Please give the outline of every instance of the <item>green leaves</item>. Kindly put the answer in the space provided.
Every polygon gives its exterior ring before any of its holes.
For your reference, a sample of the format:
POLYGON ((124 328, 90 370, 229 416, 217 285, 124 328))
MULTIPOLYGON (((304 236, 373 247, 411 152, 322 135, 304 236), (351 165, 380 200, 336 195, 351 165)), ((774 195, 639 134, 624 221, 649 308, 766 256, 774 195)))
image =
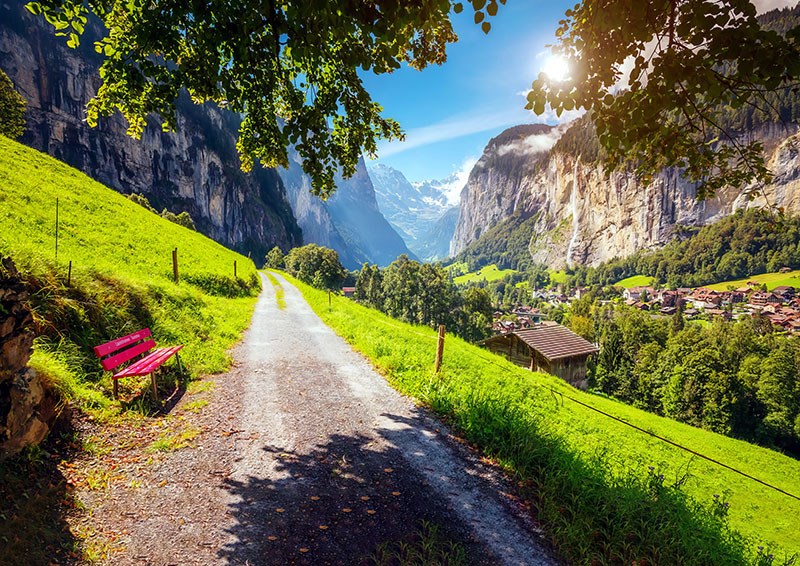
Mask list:
MULTIPOLYGON (((398 139, 403 136, 398 123, 382 115, 382 108, 372 100, 356 70, 389 73, 405 64, 418 69, 446 61, 446 48, 457 40, 449 17, 464 10, 464 3, 451 0, 380 1, 338 5, 334 11, 326 0, 286 0, 268 5, 251 0, 234 4, 226 0, 210 0, 204 3, 144 3, 139 0, 115 0, 87 3, 78 0, 41 0, 28 4, 28 10, 43 17, 76 48, 85 29, 89 9, 103 22, 108 34, 94 43, 94 50, 105 58, 100 70, 103 84, 87 108, 87 122, 96 124, 100 116, 121 112, 129 124, 128 133, 141 136, 149 114, 159 115, 165 128, 172 128, 176 122, 174 104, 181 89, 186 89, 196 103, 215 102, 243 115, 238 142, 242 168, 248 170, 258 162, 273 167, 288 165, 287 146, 293 142, 313 183, 313 192, 325 198, 333 193, 335 174, 352 175, 361 154, 375 155, 378 139, 398 139)), ((472 0, 474 21, 487 33, 491 27, 487 19, 498 12, 498 0, 472 0)))
POLYGON ((800 54, 794 44, 775 32, 760 29, 752 3, 742 0, 678 0, 674 2, 586 0, 567 12, 555 33, 558 41, 553 51, 570 60, 573 75, 571 81, 551 81, 543 74, 533 83, 527 106, 541 115, 549 105, 556 113, 579 106, 591 111, 598 134, 612 167, 629 166, 646 179, 665 166, 682 167, 687 178, 699 184, 698 195, 705 199, 724 187, 761 186, 771 178, 757 147, 742 139, 743 131, 726 127, 720 117, 730 108, 754 106, 777 122, 781 120, 765 97, 771 91, 787 90, 800 79, 800 54))

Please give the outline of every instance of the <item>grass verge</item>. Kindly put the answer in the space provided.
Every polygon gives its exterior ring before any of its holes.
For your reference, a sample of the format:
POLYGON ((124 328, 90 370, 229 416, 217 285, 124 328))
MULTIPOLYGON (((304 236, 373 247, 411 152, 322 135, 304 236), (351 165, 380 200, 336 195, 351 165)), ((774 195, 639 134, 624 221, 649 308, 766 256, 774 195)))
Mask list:
POLYGON ((800 549, 795 518, 800 514, 799 502, 560 397, 567 394, 619 418, 731 465, 793 493, 800 493, 800 462, 775 452, 658 417, 609 399, 578 392, 556 377, 528 372, 453 336, 447 336, 444 365, 439 379, 432 375, 436 333, 429 329, 407 325, 337 296, 329 309, 327 294, 289 278, 295 284, 322 319, 375 364, 398 390, 422 401, 455 426, 460 433, 515 477, 557 549, 569 560, 580 563, 739 564, 743 563, 782 564, 800 549))
MULTIPOLYGON (((168 417, 149 418, 157 409, 148 397, 148 377, 120 380, 122 397, 132 397, 130 402, 112 401, 110 377, 103 372, 91 349, 96 345, 149 326, 158 345, 185 344, 180 356, 191 376, 224 371, 231 363, 227 351, 249 324, 261 285, 254 263, 199 234, 169 222, 50 157, 0 136, 0 255, 12 257, 30 296, 36 337, 30 365, 64 401, 86 413, 98 435, 80 439, 70 431, 53 433, 42 448, 32 448, 14 459, 0 463, 0 564, 105 561, 116 546, 112 536, 96 529, 75 490, 104 492, 123 479, 108 454, 113 451, 138 450, 152 442, 152 456, 189 446, 200 431, 168 417), (173 282, 172 251, 177 247, 180 283, 173 282), (56 201, 59 215, 58 250, 56 257, 56 201), (240 277, 233 277, 234 260, 240 277)), ((164 389, 173 392, 177 376, 171 361, 157 379, 164 389)), ((211 385, 205 382, 189 383, 189 393, 207 390, 211 385)), ((190 410, 201 411, 204 402, 197 400, 190 410)), ((124 478, 134 487, 138 479, 124 478)))
POLYGON ((267 271, 265 273, 274 289, 276 294, 276 301, 277 305, 280 310, 286 310, 285 291, 281 284, 273 274, 267 271))

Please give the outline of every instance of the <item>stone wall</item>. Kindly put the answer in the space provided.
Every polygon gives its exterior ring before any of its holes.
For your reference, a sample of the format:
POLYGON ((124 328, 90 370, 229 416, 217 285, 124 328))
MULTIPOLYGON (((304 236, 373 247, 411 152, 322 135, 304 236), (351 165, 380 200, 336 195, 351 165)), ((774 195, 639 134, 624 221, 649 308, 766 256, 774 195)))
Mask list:
POLYGON ((37 373, 27 366, 31 354, 34 335, 32 314, 26 304, 28 294, 16 268, 10 258, 0 257, 0 458, 15 454, 27 445, 40 443, 47 434, 55 413, 54 397, 45 390, 37 373))

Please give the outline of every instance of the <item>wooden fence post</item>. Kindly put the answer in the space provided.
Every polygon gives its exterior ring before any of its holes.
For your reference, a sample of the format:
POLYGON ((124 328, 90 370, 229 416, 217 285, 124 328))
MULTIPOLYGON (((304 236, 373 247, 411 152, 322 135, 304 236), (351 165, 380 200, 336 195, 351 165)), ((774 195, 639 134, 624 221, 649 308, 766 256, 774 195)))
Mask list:
POLYGON ((445 336, 445 325, 440 325, 438 332, 437 348, 435 362, 435 373, 439 373, 442 364, 445 336))
POLYGON ((71 286, 71 280, 72 264, 72 260, 70 260, 69 263, 68 271, 68 275, 67 286, 71 286))
POLYGON ((237 276, 237 262, 235 259, 233 262, 234 277, 236 280, 237 276))
POLYGON ((173 272, 174 282, 177 283, 179 282, 178 257, 178 249, 174 248, 172 252, 173 272))

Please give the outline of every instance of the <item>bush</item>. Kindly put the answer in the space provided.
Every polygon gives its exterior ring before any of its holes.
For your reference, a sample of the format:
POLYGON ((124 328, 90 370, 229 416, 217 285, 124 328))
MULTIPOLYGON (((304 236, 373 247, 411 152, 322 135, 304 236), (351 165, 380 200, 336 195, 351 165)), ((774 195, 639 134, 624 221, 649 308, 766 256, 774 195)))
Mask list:
POLYGON ((8 76, 0 69, 0 134, 12 139, 17 139, 22 136, 26 124, 25 117, 26 103, 23 97, 15 90, 12 82, 8 76))
POLYGON ((150 203, 146 196, 137 193, 133 193, 127 196, 128 199, 155 214, 159 214, 161 217, 186 228, 197 231, 195 225, 189 213, 185 211, 178 214, 177 215, 165 208, 160 214, 157 211, 150 203))
POLYGON ((144 195, 136 193, 133 193, 127 196, 128 199, 153 213, 157 214, 157 212, 151 205, 148 199, 144 195))
POLYGON ((166 209, 164 209, 160 215, 161 217, 166 219, 174 223, 184 227, 191 230, 196 230, 193 220, 189 214, 185 211, 178 214, 177 215, 171 212, 166 209))
POLYGON ((313 244, 309 244, 301 247, 292 249, 284 258, 286 271, 298 279, 320 289, 334 289, 340 287, 347 274, 340 262, 336 251, 313 244))

